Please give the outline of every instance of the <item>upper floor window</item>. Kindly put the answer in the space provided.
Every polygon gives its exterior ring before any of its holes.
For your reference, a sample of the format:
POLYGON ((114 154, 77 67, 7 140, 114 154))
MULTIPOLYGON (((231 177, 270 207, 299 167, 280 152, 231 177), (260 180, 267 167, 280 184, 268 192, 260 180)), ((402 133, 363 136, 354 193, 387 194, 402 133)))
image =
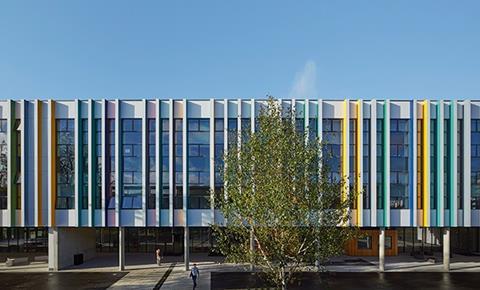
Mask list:
POLYGON ((409 153, 409 120, 405 119, 391 119, 390 122, 390 192, 390 207, 393 209, 407 209, 409 206, 408 199, 409 201, 409 174, 408 169, 409 153))
POLYGON ((188 168, 189 200, 188 207, 194 209, 203 209, 210 208, 209 177, 210 170, 209 161, 210 157, 209 150, 209 127, 210 129, 209 119, 188 119, 188 168))
POLYGON ((56 185, 56 209, 73 209, 75 206, 75 181, 74 174, 75 176, 74 135, 74 119, 56 119, 56 169, 57 176, 56 185))
POLYGON ((0 119, 0 209, 7 209, 7 196, 8 180, 7 176, 8 176, 8 161, 7 130, 7 119, 0 119))
MULTIPOLYGON (((323 119, 322 126, 322 138, 325 143, 323 150, 323 156, 329 161, 327 162, 330 170, 330 174, 329 179, 333 181, 339 181, 341 176, 342 144, 342 119, 323 119)), ((327 166, 325 163, 324 166, 327 166)))
POLYGON ((121 200, 123 209, 137 209, 142 208, 142 119, 122 119, 122 196, 121 200))
MULTIPOLYGON (((472 119, 471 133, 471 209, 480 209, 480 119, 472 119)), ((459 172, 461 169, 459 167, 459 172)))

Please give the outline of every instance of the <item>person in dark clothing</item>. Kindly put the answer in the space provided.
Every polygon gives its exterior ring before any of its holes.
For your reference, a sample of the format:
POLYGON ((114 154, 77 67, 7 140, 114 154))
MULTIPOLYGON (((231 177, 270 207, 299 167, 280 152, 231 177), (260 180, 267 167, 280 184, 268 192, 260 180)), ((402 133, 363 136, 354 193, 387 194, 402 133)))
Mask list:
POLYGON ((190 273, 190 277, 192 278, 193 282, 193 288, 194 290, 197 286, 197 280, 199 276, 199 271, 196 264, 194 263, 190 273))

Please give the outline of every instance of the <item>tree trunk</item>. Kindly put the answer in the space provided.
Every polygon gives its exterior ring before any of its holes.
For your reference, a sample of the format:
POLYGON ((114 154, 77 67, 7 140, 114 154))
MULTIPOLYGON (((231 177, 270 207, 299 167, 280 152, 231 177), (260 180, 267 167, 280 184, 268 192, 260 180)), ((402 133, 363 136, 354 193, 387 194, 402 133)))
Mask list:
POLYGON ((285 267, 283 265, 281 268, 281 278, 282 290, 287 290, 286 279, 285 271, 285 267))

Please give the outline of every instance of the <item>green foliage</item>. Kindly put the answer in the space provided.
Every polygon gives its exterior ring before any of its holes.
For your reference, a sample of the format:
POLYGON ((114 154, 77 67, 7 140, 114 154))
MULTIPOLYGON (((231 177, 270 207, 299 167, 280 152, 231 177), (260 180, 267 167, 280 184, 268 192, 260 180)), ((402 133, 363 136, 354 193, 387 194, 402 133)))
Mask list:
POLYGON ((243 139, 247 140, 239 145, 233 145, 224 156, 224 198, 218 201, 226 223, 213 227, 218 247, 230 262, 254 264, 257 269, 264 271, 272 282, 285 289, 292 278, 292 274, 314 264, 316 260, 323 264, 331 257, 342 253, 345 242, 355 234, 355 229, 347 226, 350 218, 349 207, 354 199, 354 194, 349 194, 341 201, 342 191, 348 191, 348 182, 346 178, 335 181, 329 179, 328 156, 322 156, 322 143, 317 139, 308 137, 306 132, 297 131, 295 125, 295 112, 283 110, 274 99, 270 98, 266 107, 261 112, 256 132, 243 139), (253 246, 249 240, 253 238, 253 246))

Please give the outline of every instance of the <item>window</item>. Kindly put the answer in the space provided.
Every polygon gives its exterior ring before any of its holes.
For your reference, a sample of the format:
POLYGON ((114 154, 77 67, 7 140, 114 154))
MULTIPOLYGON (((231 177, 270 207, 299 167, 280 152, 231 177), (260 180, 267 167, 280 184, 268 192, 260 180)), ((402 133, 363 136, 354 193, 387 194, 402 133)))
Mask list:
POLYGON ((370 153, 370 119, 364 119, 363 122, 363 171, 362 169, 363 174, 362 178, 363 182, 363 209, 370 209, 370 193, 371 195, 370 188, 370 182, 369 178, 370 168, 370 157, 369 159, 370 153))
POLYGON ((391 119, 390 123, 390 189, 391 193, 390 208, 395 209, 407 209, 409 206, 408 202, 409 196, 409 182, 408 163, 409 159, 408 155, 409 151, 409 120, 405 119, 391 119))
POLYGON ((57 119, 56 122, 56 171, 57 175, 56 186, 56 209, 73 209, 75 206, 75 194, 74 187, 75 189, 74 166, 75 161, 74 150, 74 119, 57 119))
POLYGON ((81 119, 81 128, 82 148, 81 146, 82 154, 82 170, 81 175, 82 185, 80 193, 81 202, 81 209, 88 209, 88 190, 89 186, 88 181, 88 143, 89 145, 88 138, 88 119, 81 119))
POLYGON ((106 137, 107 141, 106 148, 106 162, 105 167, 106 165, 107 187, 107 209, 115 209, 115 192, 116 194, 115 182, 116 178, 115 167, 116 158, 115 146, 116 141, 115 138, 115 119, 111 118, 112 119, 107 119, 106 137))
POLYGON ((251 134, 251 119, 249 118, 241 118, 241 139, 242 143, 244 143, 249 140, 249 138, 251 134))
POLYGON ((472 119, 471 122, 471 168, 471 209, 480 209, 480 119, 472 119))
POLYGON ((15 158, 15 169, 14 167, 15 173, 14 179, 15 185, 15 191, 14 193, 16 197, 15 209, 21 209, 21 173, 22 169, 21 154, 22 153, 21 148, 21 119, 16 119, 14 126, 15 132, 14 130, 13 137, 14 137, 12 141, 14 145, 15 150, 14 154, 15 158))
POLYGON ((423 209, 423 180, 422 176, 423 168, 423 164, 422 160, 423 156, 423 138, 422 140, 423 132, 423 121, 421 120, 417 120, 417 133, 416 131, 417 137, 417 179, 416 183, 417 189, 417 209, 423 209))
POLYGON ((8 173, 8 165, 7 161, 8 157, 7 134, 7 119, 0 119, 0 209, 7 209, 7 193, 8 183, 7 185, 8 179, 7 177, 8 173))
MULTIPOLYGON (((356 191, 356 176, 357 170, 356 170, 358 165, 356 161, 356 149, 357 143, 356 145, 357 129, 357 119, 350 119, 349 122, 349 181, 349 187, 351 192, 356 191)), ((357 199, 354 199, 353 204, 353 208, 356 209, 358 208, 357 199)))
POLYGON ((317 131, 318 133, 318 122, 317 118, 309 118, 308 130, 309 132, 309 139, 310 141, 314 141, 318 136, 317 131))
POLYGON ((147 209, 155 209, 156 207, 156 147, 156 121, 154 118, 150 118, 147 123, 148 129, 148 148, 147 146, 148 162, 147 167, 149 172, 148 183, 148 187, 147 209))
MULTIPOLYGON (((458 209, 463 209, 463 189, 464 177, 463 179, 464 174, 464 170, 461 170, 464 166, 463 147, 464 149, 463 132, 463 119, 459 119, 458 121, 457 132, 457 141, 458 139, 457 146, 457 164, 458 168, 457 172, 458 176, 457 189, 458 194, 457 195, 458 209)), ((478 125, 477 128, 478 130, 478 125)))
POLYGON ((122 196, 121 200, 123 209, 138 209, 142 208, 142 119, 123 119, 122 124, 122 196))
POLYGON ((96 185, 94 189, 94 205, 95 209, 102 209, 102 197, 101 199, 102 193, 102 119, 95 119, 94 122, 95 133, 94 138, 95 138, 94 143, 95 145, 94 150, 95 158, 93 158, 96 165, 95 169, 96 171, 94 180, 96 185))
POLYGON ((161 119, 161 142, 162 146, 161 153, 161 166, 162 174, 161 176, 162 190, 161 209, 169 209, 169 119, 161 119))
POLYGON ((215 129, 214 136, 214 161, 215 183, 215 199, 214 197, 215 204, 215 208, 218 208, 218 204, 217 199, 222 198, 222 194, 221 194, 223 186, 223 165, 224 143, 224 118, 215 118, 214 131, 215 129))
MULTIPOLYGON (((295 128, 298 133, 303 134, 304 134, 305 130, 305 120, 302 118, 296 118, 295 121, 295 128)), ((243 123, 243 120, 242 121, 243 123)))
POLYGON ((188 122, 188 169, 189 199, 188 208, 195 209, 210 209, 209 176, 210 169, 209 164, 210 153, 209 155, 209 119, 189 119, 188 122))
POLYGON ((322 136, 323 140, 326 144, 323 148, 323 156, 328 160, 327 164, 322 165, 327 166, 330 170, 329 180, 334 181, 339 181, 341 176, 342 144, 342 119, 323 119, 322 126, 322 130, 323 134, 322 136))
POLYGON ((238 129, 238 125, 237 118, 228 118, 227 131, 228 129, 228 147, 230 148, 238 143, 238 133, 237 135, 238 129))
POLYGON ((388 249, 392 249, 392 236, 385 236, 385 248, 388 249))
POLYGON ((376 138, 377 142, 377 158, 376 156, 377 168, 376 176, 377 184, 376 183, 377 191, 377 209, 384 209, 384 194, 383 185, 384 183, 383 178, 383 174, 384 164, 383 166, 384 144, 383 140, 384 134, 384 119, 377 119, 377 129, 376 134, 377 134, 376 138))
POLYGON ((174 165, 174 181, 175 185, 174 200, 174 209, 183 209, 183 119, 174 119, 174 160, 175 164, 174 165))
POLYGON ((444 208, 446 209, 450 209, 450 202, 451 204, 450 195, 450 189, 449 184, 450 186, 451 182, 449 171, 450 165, 449 166, 450 158, 450 141, 449 143, 450 137, 450 122, 447 118, 444 121, 444 161, 443 159, 444 165, 444 208))
POLYGON ((436 140, 437 130, 436 126, 437 126, 437 119, 431 119, 430 122, 430 209, 437 209, 437 186, 436 188, 437 179, 436 172, 438 167, 436 150, 439 145, 436 140))
POLYGON ((365 236, 363 237, 359 237, 357 240, 357 248, 360 249, 372 249, 372 236, 365 236))

